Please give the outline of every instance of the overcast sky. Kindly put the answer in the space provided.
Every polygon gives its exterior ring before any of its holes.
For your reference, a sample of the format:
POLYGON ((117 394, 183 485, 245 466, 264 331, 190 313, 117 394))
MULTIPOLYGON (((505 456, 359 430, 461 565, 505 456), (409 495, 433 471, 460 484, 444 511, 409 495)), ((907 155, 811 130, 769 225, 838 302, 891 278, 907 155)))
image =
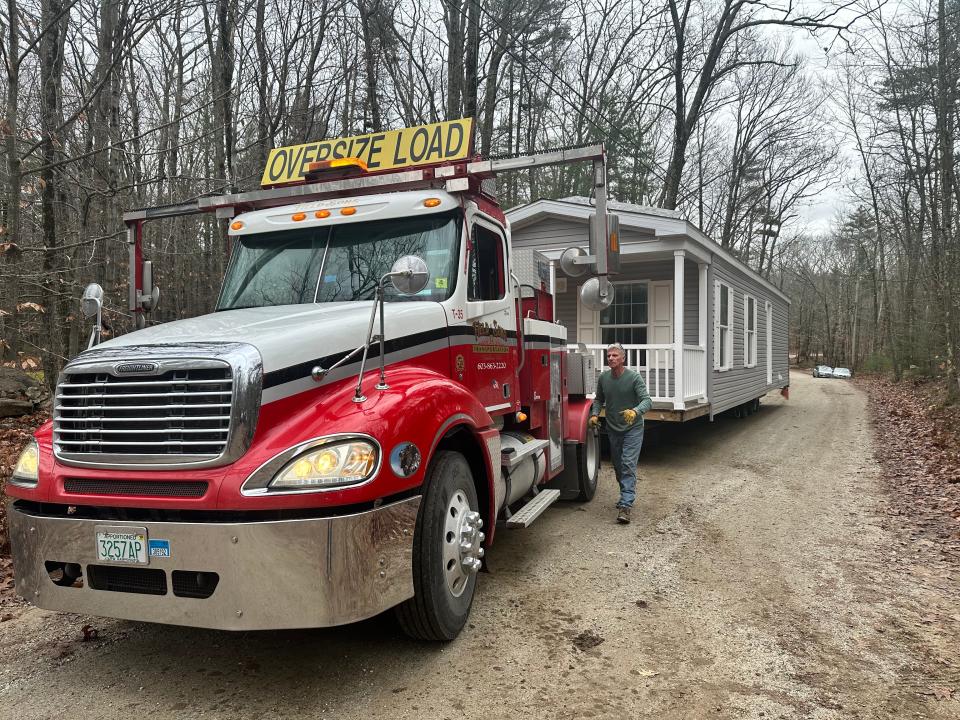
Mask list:
MULTIPOLYGON (((851 168, 855 162, 854 148, 846 137, 838 130, 841 142, 841 153, 847 167, 842 176, 827 188, 807 206, 800 210, 807 231, 813 233, 823 233, 828 231, 836 224, 838 217, 850 202, 849 183, 851 175, 851 168)), ((823 38, 818 39, 805 30, 786 31, 791 42, 796 51, 806 56, 809 62, 808 71, 820 79, 836 87, 835 72, 838 65, 838 57, 841 49, 838 43, 831 53, 825 52, 823 38)))

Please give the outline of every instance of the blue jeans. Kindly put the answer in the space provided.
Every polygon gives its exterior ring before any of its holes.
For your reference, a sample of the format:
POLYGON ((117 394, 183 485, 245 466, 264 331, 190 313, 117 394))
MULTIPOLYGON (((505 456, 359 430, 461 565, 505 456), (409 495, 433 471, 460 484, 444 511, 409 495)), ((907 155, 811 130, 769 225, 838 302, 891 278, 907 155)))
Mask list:
POLYGON ((636 471, 643 440, 643 427, 642 423, 623 432, 612 431, 608 429, 607 433, 611 452, 611 459, 620 488, 620 498, 616 507, 632 507, 635 499, 636 471))

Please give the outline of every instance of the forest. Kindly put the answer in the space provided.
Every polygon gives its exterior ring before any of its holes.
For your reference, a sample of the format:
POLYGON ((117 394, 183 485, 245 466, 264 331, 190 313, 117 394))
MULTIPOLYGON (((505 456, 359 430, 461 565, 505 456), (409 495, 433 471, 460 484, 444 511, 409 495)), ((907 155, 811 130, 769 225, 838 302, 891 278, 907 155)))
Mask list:
MULTIPOLYGON (((104 285, 107 332, 117 334, 133 329, 127 302, 127 237, 121 214, 131 209, 258 187, 267 154, 272 147, 466 117, 476 117, 475 152, 493 158, 602 141, 608 149, 611 195, 620 201, 676 210, 791 296, 791 350, 798 364, 818 360, 863 369, 944 377, 949 400, 960 396, 960 230, 954 134, 960 110, 960 2, 943 0, 816 2, 737 0, 245 0, 8 0, 0 12, 1 87, 7 105, 0 131, 0 362, 40 371, 52 384, 61 365, 85 346, 89 327, 79 311, 79 297, 89 281, 104 285), (812 227, 807 209, 827 201, 837 208, 828 225, 812 227)), ((150 323, 210 312, 216 300, 229 251, 224 220, 204 216, 149 224, 145 244, 164 296, 150 323)), ((545 169, 502 178, 497 191, 505 208, 535 199, 587 193, 588 177, 573 169, 545 169)))

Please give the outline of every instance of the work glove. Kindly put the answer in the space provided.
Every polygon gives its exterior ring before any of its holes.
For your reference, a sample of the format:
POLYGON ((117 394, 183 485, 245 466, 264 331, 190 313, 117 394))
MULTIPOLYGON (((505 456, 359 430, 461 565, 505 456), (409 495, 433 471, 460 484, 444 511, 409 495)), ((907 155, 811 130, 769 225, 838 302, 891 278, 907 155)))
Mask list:
POLYGON ((637 418, 637 412, 632 409, 628 409, 621 412, 621 414, 624 420, 628 425, 633 425, 637 418))
POLYGON ((589 418, 588 423, 589 428, 596 428, 599 424, 599 416, 594 415, 589 418))

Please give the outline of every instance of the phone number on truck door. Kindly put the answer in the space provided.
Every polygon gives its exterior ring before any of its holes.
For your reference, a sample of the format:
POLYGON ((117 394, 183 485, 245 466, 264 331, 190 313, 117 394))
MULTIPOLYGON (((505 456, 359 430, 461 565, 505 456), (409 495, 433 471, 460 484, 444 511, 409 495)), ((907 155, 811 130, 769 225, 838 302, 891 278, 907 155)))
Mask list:
POLYGON ((477 370, 505 370, 507 366, 506 362, 477 362, 477 370))

